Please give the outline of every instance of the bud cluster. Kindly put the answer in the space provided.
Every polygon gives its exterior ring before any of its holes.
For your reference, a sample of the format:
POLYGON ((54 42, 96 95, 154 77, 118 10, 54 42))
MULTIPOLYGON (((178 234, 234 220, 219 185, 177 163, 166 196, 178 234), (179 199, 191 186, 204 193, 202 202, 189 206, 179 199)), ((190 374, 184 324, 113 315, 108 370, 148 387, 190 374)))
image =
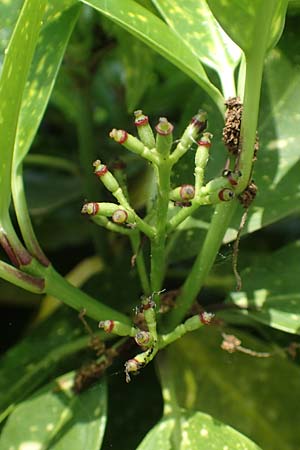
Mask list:
MULTIPOLYGON (((144 325, 137 327, 111 320, 100 321, 99 326, 107 333, 113 333, 120 336, 130 336, 143 351, 125 363, 126 382, 130 382, 130 374, 137 374, 141 368, 150 362, 159 350, 188 332, 211 323, 213 314, 205 313, 191 317, 166 334, 159 334, 157 327, 157 315, 159 314, 160 294, 167 264, 166 257, 166 239, 178 226, 198 208, 203 205, 216 205, 220 203, 232 201, 235 197, 241 175, 238 167, 239 143, 237 136, 231 128, 222 134, 230 153, 222 173, 213 179, 207 181, 205 177, 207 164, 210 156, 213 135, 207 129, 207 113, 201 110, 193 117, 178 141, 174 141, 173 135, 174 127, 166 117, 161 117, 153 130, 148 119, 141 109, 134 112, 134 123, 137 129, 138 138, 124 130, 114 128, 109 134, 110 138, 131 152, 145 159, 152 169, 153 183, 150 201, 146 198, 144 203, 149 206, 144 218, 140 217, 130 203, 124 164, 117 163, 111 169, 98 159, 93 163, 95 175, 117 202, 86 202, 82 208, 82 213, 90 217, 95 223, 108 229, 128 235, 131 241, 137 268, 145 295, 139 310, 144 325), (171 175, 176 164, 190 150, 194 155, 194 182, 171 186, 171 175), (149 280, 143 258, 142 242, 140 232, 149 238, 151 247, 149 254, 151 265, 151 275, 149 280)), ((238 102, 227 104, 230 111, 227 115, 227 122, 239 132, 239 122, 242 109, 238 102)), ((245 204, 250 197, 255 195, 253 188, 249 189, 243 200, 245 204)))

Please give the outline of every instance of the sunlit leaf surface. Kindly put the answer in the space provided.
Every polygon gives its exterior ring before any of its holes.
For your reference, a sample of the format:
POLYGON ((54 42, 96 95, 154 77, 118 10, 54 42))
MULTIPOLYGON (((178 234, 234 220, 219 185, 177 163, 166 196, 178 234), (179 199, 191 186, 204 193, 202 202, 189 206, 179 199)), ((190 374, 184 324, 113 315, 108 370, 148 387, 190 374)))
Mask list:
POLYGON ((254 265, 243 271, 242 275, 243 283, 242 292, 233 292, 229 295, 229 299, 242 308, 249 308, 249 311, 245 310, 244 313, 257 320, 270 326, 287 332, 300 334, 300 242, 298 241, 293 244, 286 246, 272 254, 261 259, 257 265, 254 265))
POLYGON ((72 390, 74 371, 62 376, 39 391, 33 396, 20 404, 10 416, 2 432, 0 439, 0 450, 11 448, 38 449, 50 448, 54 450, 81 450, 85 448, 92 450, 99 450, 105 429, 106 419, 106 385, 104 381, 100 382, 95 386, 79 395, 75 394, 72 390))
POLYGON ((175 441, 177 450, 197 450, 201 448, 208 450, 259 450, 258 446, 232 428, 218 421, 209 415, 198 412, 191 412, 182 410, 176 417, 168 416, 161 420, 147 435, 137 450, 151 450, 154 448, 158 448, 162 450, 170 450, 174 448, 175 441), (175 437, 172 439, 173 432, 175 437))
POLYGON ((204 90, 208 92, 221 109, 222 96, 215 86, 210 82, 200 62, 196 59, 194 55, 187 45, 161 20, 155 15, 132 0, 122 0, 122 4, 117 0, 112 0, 109 2, 103 2, 100 0, 81 0, 85 3, 93 7, 100 12, 140 39, 171 62, 178 67, 200 85, 204 90))
MULTIPOLYGON (((279 350, 277 355, 273 347, 241 331, 220 329, 216 327, 210 326, 186 336, 168 348, 167 353, 167 363, 175 384, 175 391, 179 406, 192 411, 201 410, 228 424, 253 439, 265 450, 297 450, 300 437, 300 431, 298 425, 300 418, 298 400, 300 393, 300 371, 297 365, 287 360, 286 356, 279 350), (264 358, 251 356, 238 352, 230 354, 220 348, 222 340, 221 331, 234 335, 241 340, 241 345, 250 350, 258 352, 271 352, 273 356, 264 358)), ((165 364, 166 357, 162 356, 160 364, 165 364)))

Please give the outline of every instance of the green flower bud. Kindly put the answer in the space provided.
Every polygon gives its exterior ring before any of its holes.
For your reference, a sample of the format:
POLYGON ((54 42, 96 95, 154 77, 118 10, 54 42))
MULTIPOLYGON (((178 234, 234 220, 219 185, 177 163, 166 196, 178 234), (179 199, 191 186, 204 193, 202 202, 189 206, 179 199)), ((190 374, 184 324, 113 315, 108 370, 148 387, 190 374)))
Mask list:
POLYGON ((188 319, 184 322, 184 326, 186 331, 193 331, 199 328, 203 325, 210 324, 214 316, 214 314, 205 312, 203 312, 198 315, 193 316, 188 319))
POLYGON ((126 132, 127 131, 114 129, 110 132, 109 136, 117 142, 121 144, 126 148, 134 153, 138 154, 152 162, 157 162, 157 156, 147 147, 138 139, 126 132))
POLYGON ((84 214, 93 215, 93 216, 97 214, 99 210, 99 203, 94 202, 90 202, 84 204, 81 210, 81 213, 84 214))
POLYGON ((119 189, 119 185, 117 181, 110 171, 109 173, 107 166, 102 164, 100 160, 96 160, 92 165, 96 168, 95 169, 94 173, 100 178, 102 182, 109 191, 113 193, 119 189))
POLYGON ((197 133, 198 134, 206 129, 207 125, 207 114, 205 111, 201 110, 199 110, 197 114, 191 119, 190 125, 194 128, 196 129, 197 133))
POLYGON ((205 204, 214 204, 225 201, 229 201, 234 198, 235 194, 229 181, 223 177, 219 177, 209 182, 209 183, 200 190, 199 196, 206 199, 205 204))
POLYGON ((143 144, 150 149, 154 148, 155 146, 155 140, 153 132, 151 126, 149 125, 149 121, 148 116, 144 115, 142 111, 143 110, 138 110, 134 112, 135 120, 135 125, 136 125, 139 137, 143 144))
POLYGON ((165 118, 163 117, 159 119, 159 123, 157 124, 155 128, 157 132, 156 141, 156 148, 158 153, 165 157, 169 154, 173 141, 173 132, 174 126, 165 118))
POLYGON ((188 184, 184 184, 184 185, 178 187, 172 190, 169 195, 170 200, 177 202, 184 201, 188 201, 194 198, 195 194, 195 189, 193 185, 188 184))
POLYGON ((186 153, 193 143, 195 143, 199 133, 205 129, 207 124, 207 118, 206 120, 207 114, 203 111, 199 111, 192 119, 189 125, 188 125, 180 139, 179 143, 174 151, 170 157, 172 164, 174 164, 186 153))
POLYGON ((107 333, 112 333, 121 336, 135 336, 136 334, 136 330, 135 328, 123 323, 117 321, 109 320, 99 321, 98 327, 102 329, 107 333))

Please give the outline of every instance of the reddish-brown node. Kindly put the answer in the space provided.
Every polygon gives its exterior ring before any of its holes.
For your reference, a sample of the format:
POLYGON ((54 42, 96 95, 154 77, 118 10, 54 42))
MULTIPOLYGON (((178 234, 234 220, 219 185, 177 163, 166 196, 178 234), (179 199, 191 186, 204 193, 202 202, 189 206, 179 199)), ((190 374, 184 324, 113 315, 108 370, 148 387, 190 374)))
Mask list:
POLYGON ((143 125, 147 125, 149 122, 148 116, 143 116, 143 117, 136 119, 134 123, 136 127, 137 126, 138 127, 143 125))
POLYGON ((115 324, 116 323, 112 320, 107 320, 99 322, 99 328, 101 328, 107 333, 111 333, 113 331, 115 324))
POLYGON ((231 189, 227 188, 223 188, 225 189, 220 190, 218 194, 219 199, 222 201, 229 201, 234 197, 234 193, 231 189))
POLYGON ((207 141, 201 140, 200 140, 197 142, 199 146, 201 146, 209 148, 211 147, 211 143, 207 141))
POLYGON ((99 177, 101 177, 107 173, 108 171, 108 169, 106 165, 102 165, 100 169, 96 170, 95 169, 95 174, 99 177))
POLYGON ((206 325, 211 323, 214 316, 212 313, 208 313, 205 311, 204 311, 199 314, 199 318, 202 324, 206 325))
POLYGON ((121 144, 125 143, 128 137, 128 133, 124 130, 119 130, 121 136, 120 137, 118 141, 121 144))
POLYGON ((174 127, 166 118, 163 117, 159 119, 159 123, 155 126, 155 128, 158 134, 164 136, 170 135, 173 131, 174 127))
POLYGON ((203 121, 199 120, 197 116, 195 116, 191 119, 190 124, 191 124, 195 126, 198 130, 200 132, 205 130, 207 126, 207 120, 203 121))

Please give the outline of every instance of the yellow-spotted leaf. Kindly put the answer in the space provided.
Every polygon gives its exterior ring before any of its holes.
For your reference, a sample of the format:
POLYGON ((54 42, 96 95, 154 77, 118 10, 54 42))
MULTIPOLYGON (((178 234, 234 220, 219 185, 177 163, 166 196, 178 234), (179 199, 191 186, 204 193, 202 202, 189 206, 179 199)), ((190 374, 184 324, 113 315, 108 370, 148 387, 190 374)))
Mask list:
POLYGON ((243 308, 241 312, 248 315, 258 321, 266 324, 272 327, 291 333, 300 334, 300 240, 277 251, 271 255, 260 259, 259 264, 253 266, 247 269, 242 272, 243 285, 242 292, 232 292, 229 296, 228 300, 243 308))
MULTIPOLYGON (((233 427, 240 432, 246 435, 260 446, 263 450, 296 450, 299 444, 300 432, 298 425, 300 418, 299 404, 300 386, 300 371, 298 366, 287 359, 283 352, 245 332, 238 330, 220 328, 216 326, 207 326, 196 332, 188 334, 168 348, 159 361, 159 368, 164 390, 168 389, 164 396, 168 402, 167 406, 175 402, 179 408, 184 408, 192 412, 200 410, 233 427), (221 349, 223 330, 229 335, 233 335, 242 342, 240 346, 252 353, 252 356, 241 352, 229 353, 221 349), (258 357, 264 353, 266 357, 258 357)), ((224 441, 223 445, 228 445, 228 450, 235 448, 224 441)), ((219 450, 225 448, 220 444, 213 449, 219 450)), ((197 448, 211 448, 205 446, 197 448)))
POLYGON ((218 23, 211 12, 205 0, 188 0, 184 2, 180 1, 164 0, 153 0, 153 2, 161 13, 170 27, 189 47, 201 62, 213 68, 218 74, 221 80, 223 92, 225 97, 233 96, 235 92, 234 87, 234 71, 241 57, 241 52, 237 45, 233 42, 223 30, 218 23))
POLYGON ((207 0, 208 4, 217 20, 226 32, 237 45, 239 45, 246 54, 255 53, 258 49, 264 53, 275 45, 282 33, 288 0, 253 0, 250 2, 247 0, 207 0))
POLYGON ((175 448, 179 450, 196 450, 200 449, 211 450, 259 450, 259 447, 253 442, 232 428, 222 423, 208 415, 197 411, 194 412, 182 410, 175 416, 167 416, 160 421, 147 435, 139 446, 137 450, 151 450, 156 447, 162 450, 171 450, 175 448), (176 441, 176 447, 173 446, 176 441))
POLYGON ((107 3, 100 0, 80 0, 97 10, 106 17, 113 21, 145 43, 172 63, 178 67, 200 85, 211 97, 221 110, 223 110, 223 103, 222 96, 218 89, 210 82, 202 65, 187 45, 168 27, 166 23, 148 10, 132 0, 111 0, 107 3))
POLYGON ((43 449, 50 448, 54 450, 80 450, 84 449, 93 450, 99 450, 103 438, 106 422, 106 385, 104 381, 100 382, 95 386, 79 395, 74 393, 72 389, 74 376, 74 371, 60 377, 17 406, 5 425, 0 438, 0 450, 15 449, 43 449))

